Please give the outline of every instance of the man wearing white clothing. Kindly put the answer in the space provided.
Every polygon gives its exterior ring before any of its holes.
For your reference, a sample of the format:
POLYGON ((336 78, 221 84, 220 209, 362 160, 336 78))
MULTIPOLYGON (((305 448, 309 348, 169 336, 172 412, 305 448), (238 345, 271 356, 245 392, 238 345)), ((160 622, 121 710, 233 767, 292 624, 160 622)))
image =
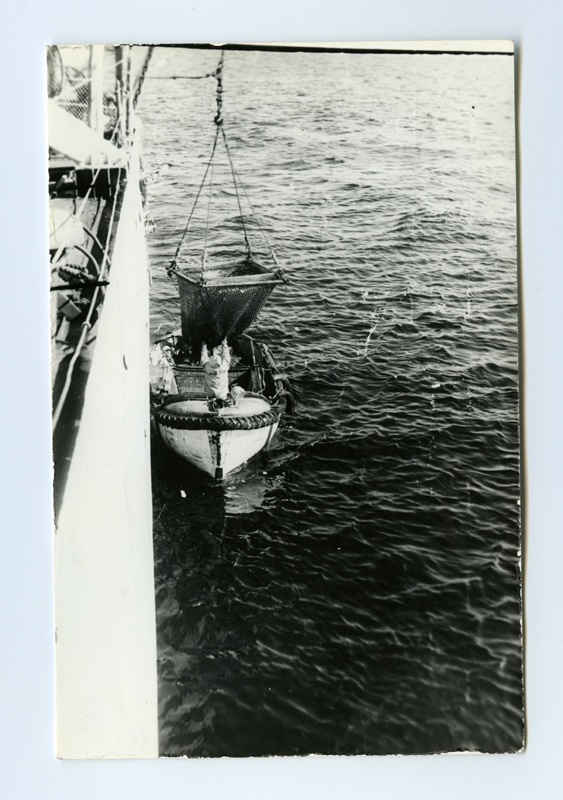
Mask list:
POLYGON ((218 346, 213 348, 210 356, 207 345, 203 342, 201 353, 201 363, 203 367, 206 387, 208 392, 215 400, 216 407, 220 408, 227 404, 227 400, 229 396, 229 369, 231 361, 230 351, 226 339, 218 346))

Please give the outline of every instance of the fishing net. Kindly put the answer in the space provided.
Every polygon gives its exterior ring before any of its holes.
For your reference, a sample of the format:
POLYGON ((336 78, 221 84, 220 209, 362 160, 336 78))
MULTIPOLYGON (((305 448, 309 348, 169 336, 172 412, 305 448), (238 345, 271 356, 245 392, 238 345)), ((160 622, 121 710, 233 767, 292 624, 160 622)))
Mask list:
POLYGON ((216 128, 211 154, 168 273, 176 275, 180 295, 182 336, 190 346, 192 358, 199 359, 202 343, 215 348, 225 339, 231 340, 243 333, 255 320, 275 287, 286 280, 281 269, 268 269, 255 259, 249 238, 242 201, 245 197, 252 215, 252 220, 260 231, 270 251, 273 263, 277 266, 276 256, 256 215, 236 170, 223 126, 222 109, 222 78, 224 53, 222 53, 216 70, 208 75, 217 79, 217 112, 214 119, 216 128), (213 197, 214 175, 219 142, 223 143, 234 191, 238 211, 237 226, 241 228, 246 253, 245 257, 224 263, 229 256, 226 251, 234 244, 225 240, 225 231, 230 229, 232 220, 223 216, 219 232, 209 239, 211 206, 213 197), (209 186, 207 208, 201 230, 203 237, 203 248, 200 267, 192 267, 189 260, 178 268, 178 261, 181 249, 195 214, 205 184, 209 186))
POLYGON ((210 267, 203 272, 199 269, 175 269, 180 295, 182 335, 196 353, 204 342, 211 347, 217 346, 225 339, 230 339, 239 335, 250 326, 257 317, 274 288, 285 281, 281 270, 270 271, 249 256, 236 262, 216 267, 210 267))

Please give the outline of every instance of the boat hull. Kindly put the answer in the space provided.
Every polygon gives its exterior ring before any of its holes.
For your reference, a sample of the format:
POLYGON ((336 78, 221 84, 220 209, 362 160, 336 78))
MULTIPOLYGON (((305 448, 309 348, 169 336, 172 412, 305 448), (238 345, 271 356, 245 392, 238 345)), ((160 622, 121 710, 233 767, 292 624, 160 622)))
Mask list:
POLYGON ((220 479, 244 464, 270 443, 279 425, 279 413, 262 397, 248 393, 235 405, 231 405, 210 413, 207 401, 179 396, 171 398, 156 411, 155 418, 162 440, 170 449, 196 467, 214 478, 220 479))
POLYGON ((216 479, 221 479, 248 461, 268 445, 275 434, 279 423, 275 422, 266 427, 249 430, 240 430, 212 431, 204 429, 200 430, 180 430, 157 423, 161 437, 169 448, 197 468, 216 479))

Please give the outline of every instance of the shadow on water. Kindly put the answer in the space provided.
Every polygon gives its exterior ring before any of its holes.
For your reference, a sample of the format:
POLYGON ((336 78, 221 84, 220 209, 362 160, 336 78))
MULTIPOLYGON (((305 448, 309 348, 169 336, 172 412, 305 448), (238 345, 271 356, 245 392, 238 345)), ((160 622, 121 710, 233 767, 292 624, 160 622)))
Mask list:
POLYGON ((255 558, 252 537, 260 538, 260 515, 275 504, 277 495, 283 491, 284 475, 267 473, 268 455, 264 453, 221 482, 208 477, 167 451, 156 439, 153 443, 153 482, 154 534, 160 716, 161 720, 161 750, 163 754, 219 755, 223 751, 214 752, 214 720, 216 703, 222 691, 234 697, 242 666, 255 646, 257 615, 261 612, 259 599, 253 596, 252 579, 255 558))

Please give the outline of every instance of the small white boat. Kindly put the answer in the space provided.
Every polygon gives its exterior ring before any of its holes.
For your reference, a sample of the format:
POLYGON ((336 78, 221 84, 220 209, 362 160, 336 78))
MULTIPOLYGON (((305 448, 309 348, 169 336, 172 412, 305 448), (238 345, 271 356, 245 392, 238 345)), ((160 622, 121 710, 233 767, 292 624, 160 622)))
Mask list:
POLYGON ((270 443, 286 410, 291 413, 294 407, 286 376, 280 373, 267 346, 246 335, 239 336, 233 343, 233 356, 229 373, 229 388, 239 387, 237 401, 218 409, 206 393, 203 368, 192 361, 179 331, 155 343, 151 351, 151 387, 153 399, 153 415, 160 438, 170 449, 199 469, 219 480, 248 461, 270 443))

